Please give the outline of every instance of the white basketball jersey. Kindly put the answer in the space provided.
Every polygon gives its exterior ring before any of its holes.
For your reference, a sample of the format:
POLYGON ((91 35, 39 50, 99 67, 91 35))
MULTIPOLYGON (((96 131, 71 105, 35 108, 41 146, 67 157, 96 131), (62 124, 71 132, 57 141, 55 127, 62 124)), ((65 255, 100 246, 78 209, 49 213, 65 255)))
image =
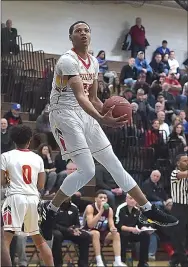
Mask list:
POLYGON ((78 107, 79 105, 74 95, 73 91, 69 85, 67 76, 75 75, 80 75, 81 79, 82 79, 84 88, 86 95, 89 95, 89 91, 95 79, 98 79, 98 73, 99 67, 98 62, 96 58, 89 54, 88 55, 88 59, 84 60, 76 54, 73 50, 70 50, 61 56, 56 65, 54 75, 52 86, 52 90, 50 98, 50 104, 51 110, 62 108, 62 106, 66 106, 66 108, 73 107, 78 107))
POLYGON ((27 150, 21 150, 15 149, 8 152, 3 153, 1 156, 1 169, 5 171, 6 171, 8 177, 10 181, 10 184, 7 189, 7 196, 14 194, 33 195, 39 195, 38 188, 37 190, 38 175, 39 173, 44 172, 44 164, 42 158, 38 155, 31 151, 27 150))

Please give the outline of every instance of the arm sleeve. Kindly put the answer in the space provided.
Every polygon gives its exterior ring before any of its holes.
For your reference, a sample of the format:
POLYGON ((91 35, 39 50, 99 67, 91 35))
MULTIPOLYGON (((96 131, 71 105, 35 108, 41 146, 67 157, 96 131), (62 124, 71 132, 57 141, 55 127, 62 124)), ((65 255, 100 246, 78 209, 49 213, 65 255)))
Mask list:
POLYGON ((142 66, 140 64, 138 60, 135 60, 135 66, 138 71, 141 71, 142 70, 142 66))
POLYGON ((77 61, 70 55, 63 55, 59 60, 56 67, 56 70, 58 74, 63 76, 66 75, 64 76, 73 75, 79 75, 79 66, 77 61))
POLYGON ((121 231, 122 226, 124 225, 124 221, 123 218, 125 217, 123 213, 123 209, 117 209, 115 216, 115 224, 118 230, 121 231))
POLYGON ((4 154, 2 154, 1 157, 1 170, 6 171, 7 169, 7 162, 6 158, 4 154))
POLYGON ((41 157, 39 155, 40 166, 39 173, 45 172, 44 171, 44 163, 41 157))

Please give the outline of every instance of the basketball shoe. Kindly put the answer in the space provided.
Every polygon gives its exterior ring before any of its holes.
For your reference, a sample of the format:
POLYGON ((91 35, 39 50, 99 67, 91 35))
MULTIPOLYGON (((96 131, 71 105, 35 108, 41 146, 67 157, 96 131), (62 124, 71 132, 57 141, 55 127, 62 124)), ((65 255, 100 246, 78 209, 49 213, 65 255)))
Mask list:
POLYGON ((178 219, 162 210, 158 208, 154 205, 153 204, 151 210, 146 211, 142 211, 139 217, 140 222, 144 224, 155 224, 164 227, 174 226, 178 224, 179 223, 178 219))

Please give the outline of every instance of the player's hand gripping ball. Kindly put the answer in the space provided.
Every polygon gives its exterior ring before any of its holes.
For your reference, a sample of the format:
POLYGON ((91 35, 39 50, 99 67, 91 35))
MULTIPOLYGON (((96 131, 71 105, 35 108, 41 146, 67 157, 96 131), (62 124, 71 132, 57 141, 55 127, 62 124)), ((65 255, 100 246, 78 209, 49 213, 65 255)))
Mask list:
POLYGON ((132 109, 131 105, 125 98, 118 96, 113 96, 104 101, 103 108, 103 112, 102 110, 103 115, 106 114, 111 107, 115 106, 112 112, 113 117, 116 118, 117 118, 126 114, 127 116, 127 120, 129 125, 130 124, 132 120, 132 109))

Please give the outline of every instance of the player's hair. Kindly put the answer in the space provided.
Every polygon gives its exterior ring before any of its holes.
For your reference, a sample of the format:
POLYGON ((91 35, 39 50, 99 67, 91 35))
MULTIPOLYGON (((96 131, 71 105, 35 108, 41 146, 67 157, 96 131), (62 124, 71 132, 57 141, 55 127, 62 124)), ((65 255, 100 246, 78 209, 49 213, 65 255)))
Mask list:
POLYGON ((107 193, 103 190, 98 190, 95 195, 95 197, 97 197, 101 194, 103 194, 107 196, 107 193))
POLYGON ((10 132, 10 136, 11 140, 15 143, 18 148, 25 148, 25 147, 30 141, 32 137, 32 131, 30 127, 23 125, 19 125, 17 126, 13 126, 10 132))
POLYGON ((45 146, 48 147, 49 153, 52 158, 52 150, 51 146, 47 145, 49 144, 43 143, 39 145, 41 146, 38 147, 38 155, 39 155, 43 158, 44 157, 42 153, 42 150, 45 146))
POLYGON ((76 22, 70 26, 69 31, 69 35, 73 35, 72 34, 74 30, 74 26, 81 23, 86 24, 89 28, 91 30, 90 26, 88 25, 89 24, 83 21, 78 21, 76 22))

